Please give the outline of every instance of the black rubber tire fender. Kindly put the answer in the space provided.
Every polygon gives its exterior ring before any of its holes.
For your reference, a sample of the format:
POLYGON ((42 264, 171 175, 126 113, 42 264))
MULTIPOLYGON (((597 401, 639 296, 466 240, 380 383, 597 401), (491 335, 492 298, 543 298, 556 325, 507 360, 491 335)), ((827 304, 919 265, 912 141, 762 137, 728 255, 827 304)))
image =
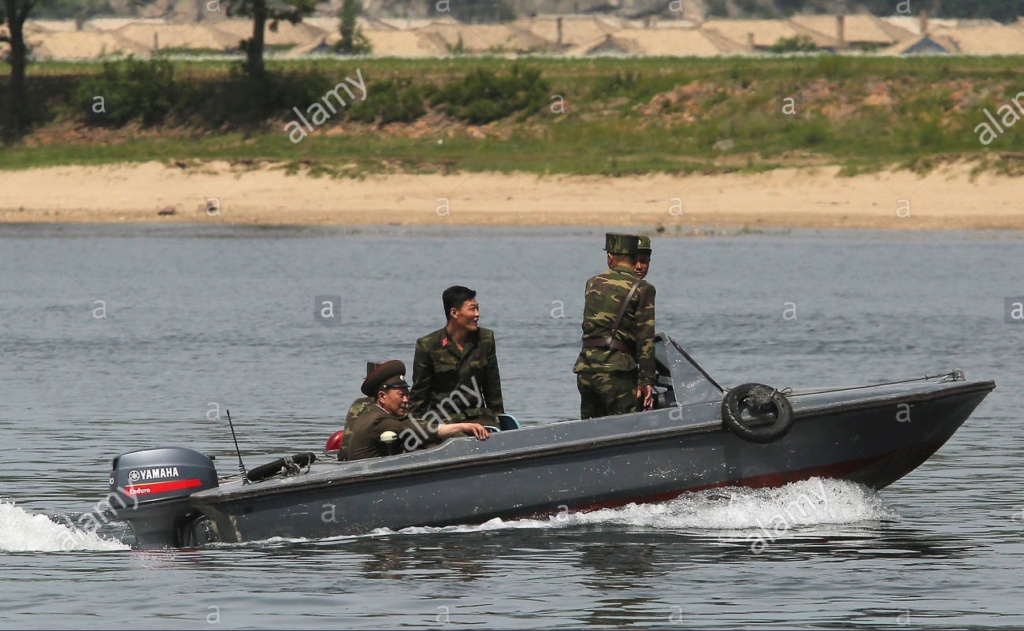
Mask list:
POLYGON ((287 465, 288 461, 299 467, 306 467, 316 461, 316 457, 314 453, 310 452, 301 452, 288 457, 283 457, 266 464, 256 467, 248 471, 246 476, 249 481, 254 482, 262 481, 283 473, 288 469, 287 465))
POLYGON ((747 383, 736 387, 728 391, 722 403, 721 411, 723 423, 727 429, 739 437, 750 442, 761 444, 773 442, 785 436, 792 427, 793 419, 792 407, 788 399, 776 389, 763 384, 747 383), (758 417, 758 424, 752 427, 743 417, 743 411, 749 411, 758 417), (761 422, 767 414, 773 417, 770 422, 761 422))

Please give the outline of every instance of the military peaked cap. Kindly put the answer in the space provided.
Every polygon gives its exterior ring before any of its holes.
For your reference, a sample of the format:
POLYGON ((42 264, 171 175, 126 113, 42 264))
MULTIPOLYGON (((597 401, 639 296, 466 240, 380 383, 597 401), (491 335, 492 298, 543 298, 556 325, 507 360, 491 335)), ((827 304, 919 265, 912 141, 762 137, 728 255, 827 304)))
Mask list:
POLYGON ((609 253, 614 254, 623 254, 636 256, 637 251, 638 237, 634 235, 611 233, 607 233, 605 250, 609 253))
POLYGON ((646 252, 650 253, 652 250, 651 245, 651 241, 649 236, 638 236, 638 246, 637 248, 638 252, 646 252))
POLYGON ((375 397, 379 391, 391 388, 409 388, 409 384, 405 381, 406 365, 399 360, 392 360, 382 364, 366 377, 361 387, 362 393, 369 397, 375 397))

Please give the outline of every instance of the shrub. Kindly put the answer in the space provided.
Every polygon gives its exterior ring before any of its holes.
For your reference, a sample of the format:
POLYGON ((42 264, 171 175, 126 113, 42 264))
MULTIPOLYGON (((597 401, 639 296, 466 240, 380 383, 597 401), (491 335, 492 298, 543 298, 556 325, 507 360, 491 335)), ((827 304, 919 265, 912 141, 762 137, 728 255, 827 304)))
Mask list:
POLYGON ((381 124, 396 122, 412 122, 425 114, 426 89, 413 83, 411 79, 401 78, 384 80, 370 83, 367 87, 367 97, 365 101, 356 101, 347 114, 349 120, 370 123, 377 121, 381 124))
POLYGON ((475 69, 460 81, 454 82, 437 91, 431 102, 454 117, 476 124, 485 124, 519 112, 523 117, 539 110, 547 101, 551 85, 540 76, 539 70, 527 68, 514 64, 507 76, 499 76, 492 72, 481 68, 475 69))
POLYGON ((634 96, 637 92, 640 76, 639 71, 627 71, 623 72, 617 71, 613 74, 607 75, 601 75, 595 78, 591 90, 591 97, 597 99, 602 97, 625 96, 634 96))
POLYGON ((818 49, 814 41, 810 36, 804 35, 797 35, 790 38, 780 38, 771 46, 770 51, 774 53, 807 52, 812 52, 818 49))
POLYGON ((295 106, 304 111, 312 102, 320 100, 325 92, 333 87, 337 82, 318 70, 295 71, 283 73, 269 71, 260 77, 254 78, 245 73, 241 65, 234 64, 226 79, 196 84, 186 83, 182 90, 182 112, 187 112, 199 127, 243 126, 258 125, 271 118, 286 114, 295 106))
POLYGON ((74 102, 85 109, 87 121, 91 124, 121 126, 134 119, 140 119, 145 126, 162 123, 175 104, 178 93, 178 87, 175 81, 173 67, 169 61, 162 59, 142 61, 129 57, 123 60, 104 63, 102 73, 84 81, 75 92, 74 102))

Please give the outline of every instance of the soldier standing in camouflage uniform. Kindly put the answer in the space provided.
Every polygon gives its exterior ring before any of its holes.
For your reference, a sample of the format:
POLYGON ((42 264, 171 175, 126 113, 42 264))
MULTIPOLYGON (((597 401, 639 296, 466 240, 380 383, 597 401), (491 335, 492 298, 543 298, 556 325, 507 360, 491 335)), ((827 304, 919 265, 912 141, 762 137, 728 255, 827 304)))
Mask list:
POLYGON ((504 412, 494 334, 491 330, 479 326, 479 307, 474 290, 460 286, 452 286, 443 292, 442 298, 447 320, 446 326, 417 340, 414 359, 413 384, 410 396, 410 412, 427 421, 431 416, 443 422, 456 422, 477 419, 488 425, 499 425, 495 416, 504 412))
POLYGON ((649 271, 650 263, 652 252, 650 237, 641 235, 638 239, 638 244, 636 262, 634 268, 636 275, 641 279, 645 279, 649 271))
POLYGON ((638 243, 637 236, 608 233, 606 237, 606 245, 608 270, 589 279, 586 286, 583 324, 583 347, 573 369, 577 376, 577 384, 581 397, 581 419, 635 412, 653 407, 653 386, 656 380, 654 350, 655 320, 655 287, 638 278, 634 270, 638 243))

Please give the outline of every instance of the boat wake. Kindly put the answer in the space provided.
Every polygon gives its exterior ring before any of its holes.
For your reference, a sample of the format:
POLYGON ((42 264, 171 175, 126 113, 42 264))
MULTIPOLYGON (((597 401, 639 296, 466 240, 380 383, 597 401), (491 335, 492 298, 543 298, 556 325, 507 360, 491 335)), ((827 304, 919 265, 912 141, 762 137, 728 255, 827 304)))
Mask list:
POLYGON ((541 528, 545 529, 603 525, 682 531, 692 534, 712 534, 743 538, 760 537, 767 541, 806 531, 821 526, 891 521, 899 519, 899 515, 872 490, 849 481, 813 478, 775 488, 754 489, 742 487, 726 487, 685 494, 671 501, 653 504, 631 504, 621 507, 582 512, 564 511, 545 518, 510 520, 493 519, 481 525, 440 527, 413 527, 394 531, 386 529, 375 530, 372 535, 486 531, 497 530, 541 528))
POLYGON ((104 551, 129 549, 126 544, 104 538, 95 532, 90 532, 71 526, 57 523, 45 515, 31 513, 5 500, 0 500, 0 552, 59 552, 97 550, 104 551))

